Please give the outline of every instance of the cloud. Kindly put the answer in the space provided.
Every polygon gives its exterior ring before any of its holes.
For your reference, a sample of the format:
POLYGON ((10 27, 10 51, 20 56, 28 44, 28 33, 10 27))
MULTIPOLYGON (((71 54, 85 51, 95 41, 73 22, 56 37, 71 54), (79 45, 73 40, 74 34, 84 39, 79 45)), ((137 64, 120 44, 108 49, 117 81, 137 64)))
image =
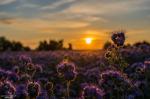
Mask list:
POLYGON ((139 10, 140 9, 145 9, 146 7, 145 8, 145 3, 149 2, 147 1, 149 0, 124 0, 126 1, 122 0, 111 0, 107 1, 102 0, 101 2, 98 0, 81 0, 83 1, 79 2, 73 4, 63 11, 67 13, 78 14, 93 15, 104 15, 119 14, 128 13, 139 10))
POLYGON ((13 23, 12 20, 14 19, 10 18, 0 18, 0 23, 8 25, 13 23))
POLYGON ((40 8, 43 10, 47 10, 56 8, 68 3, 70 3, 75 1, 77 0, 61 0, 57 1, 53 3, 43 7, 40 8))
POLYGON ((58 20, 50 21, 38 19, 23 19, 7 18, 1 18, 0 20, 0 24, 3 25, 7 26, 8 24, 9 26, 10 27, 15 28, 17 30, 23 30, 42 32, 52 32, 52 30, 67 29, 74 29, 81 28, 85 27, 89 25, 90 24, 86 22, 71 20, 73 21, 60 20, 56 21, 58 20))
POLYGON ((16 1, 17 0, 0 0, 0 5, 4 5, 12 3, 16 1))

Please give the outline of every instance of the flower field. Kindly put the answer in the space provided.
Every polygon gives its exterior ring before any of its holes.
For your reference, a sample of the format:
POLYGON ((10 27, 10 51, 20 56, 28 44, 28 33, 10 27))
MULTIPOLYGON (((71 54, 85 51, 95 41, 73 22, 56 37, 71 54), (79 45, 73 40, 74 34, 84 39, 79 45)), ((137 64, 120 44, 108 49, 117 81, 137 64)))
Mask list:
POLYGON ((0 99, 150 99, 150 93, 149 95, 150 89, 150 45, 146 44, 140 44, 136 46, 128 46, 124 47, 125 37, 124 33, 120 32, 116 32, 118 33, 113 33, 112 37, 113 45, 106 50, 88 51, 64 51, 32 52, 1 52, 0 55, 0 99))

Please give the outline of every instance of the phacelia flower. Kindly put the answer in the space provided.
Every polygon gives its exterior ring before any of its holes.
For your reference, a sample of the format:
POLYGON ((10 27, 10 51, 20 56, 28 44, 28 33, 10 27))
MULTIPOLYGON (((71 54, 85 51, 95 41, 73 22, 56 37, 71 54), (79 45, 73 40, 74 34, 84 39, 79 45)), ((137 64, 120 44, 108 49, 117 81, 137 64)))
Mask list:
POLYGON ((81 94, 81 99, 103 99, 104 93, 101 89, 94 85, 86 85, 83 89, 82 93, 81 94))
POLYGON ((49 83, 45 84, 45 88, 49 97, 53 95, 53 83, 51 82, 47 82, 49 83))
POLYGON ((127 69, 126 70, 126 74, 127 72, 128 76, 134 80, 142 80, 146 77, 144 77, 144 73, 146 68, 144 64, 140 62, 136 63, 135 63, 130 66, 129 65, 127 69))
POLYGON ((108 71, 104 71, 101 75, 101 78, 99 84, 102 89, 104 89, 105 93, 106 91, 106 96, 111 97, 111 95, 115 96, 117 91, 119 93, 120 93, 119 95, 121 96, 126 94, 126 92, 128 92, 132 87, 132 82, 122 73, 118 71, 110 70, 106 70, 108 71))
POLYGON ((3 82, 0 86, 0 96, 3 96, 8 95, 9 96, 14 94, 16 90, 12 83, 8 81, 3 82))
POLYGON ((64 61, 60 63, 57 67, 57 71, 59 74, 60 75, 64 77, 66 79, 64 80, 71 81, 75 79, 77 74, 75 66, 75 64, 67 61, 64 61))
POLYGON ((33 97, 37 97, 39 95, 40 91, 40 89, 41 89, 39 84, 36 82, 30 82, 27 87, 27 89, 29 96, 33 98, 33 97))
POLYGON ((27 65, 27 63, 32 63, 32 62, 31 58, 24 55, 21 55, 19 58, 19 64, 23 65, 27 65))
POLYGON ((28 93, 27 92, 26 85, 22 84, 21 84, 17 86, 15 95, 15 99, 27 99, 28 93))
POLYGON ((124 32, 113 32, 112 36, 111 37, 111 38, 115 45, 119 46, 123 46, 125 41, 125 37, 124 32))

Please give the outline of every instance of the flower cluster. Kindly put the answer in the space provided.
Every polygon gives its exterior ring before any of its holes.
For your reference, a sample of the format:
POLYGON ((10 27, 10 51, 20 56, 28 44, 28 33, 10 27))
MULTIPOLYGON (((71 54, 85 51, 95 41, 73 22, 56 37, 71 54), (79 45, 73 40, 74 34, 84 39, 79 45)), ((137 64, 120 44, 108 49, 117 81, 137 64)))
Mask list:
POLYGON ((65 61, 61 62, 61 63, 57 65, 57 71, 61 77, 62 75, 66 81, 72 81, 76 78, 77 74, 75 64, 71 62, 65 61))
POLYGON ((125 37, 124 32, 113 32, 113 34, 111 38, 115 45, 116 44, 118 46, 123 46, 125 41, 125 37))
POLYGON ((101 89, 94 85, 90 84, 88 85, 86 85, 83 89, 82 93, 81 94, 81 99, 103 99, 104 95, 104 93, 101 89))
POLYGON ((31 98, 36 98, 40 93, 40 85, 36 82, 30 82, 27 87, 27 89, 28 93, 31 98))
POLYGON ((106 92, 106 96, 110 98, 114 96, 121 99, 123 95, 124 97, 127 93, 128 92, 131 90, 132 86, 132 82, 122 73, 118 71, 111 70, 107 70, 102 73, 101 74, 101 78, 99 84, 104 91, 106 92), (117 94, 118 92, 119 94, 119 95, 117 94))
POLYGON ((4 81, 0 86, 0 94, 1 98, 5 98, 5 96, 9 96, 14 95, 14 94, 16 90, 12 83, 8 81, 4 81))

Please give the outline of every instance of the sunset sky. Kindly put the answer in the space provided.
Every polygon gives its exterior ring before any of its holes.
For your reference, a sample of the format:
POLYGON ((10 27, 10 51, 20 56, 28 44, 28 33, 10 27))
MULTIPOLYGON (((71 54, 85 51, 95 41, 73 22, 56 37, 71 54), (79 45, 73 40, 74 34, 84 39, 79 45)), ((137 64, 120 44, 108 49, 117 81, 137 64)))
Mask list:
POLYGON ((60 39, 64 39, 65 45, 66 47, 68 43, 72 43, 75 49, 96 49, 101 48, 104 42, 110 40, 110 36, 109 32, 117 30, 126 30, 127 42, 134 43, 132 42, 141 41, 145 40, 150 41, 150 0, 0 0, 0 36, 4 36, 10 40, 21 41, 25 45, 35 48, 40 40, 45 40, 54 39, 58 40, 60 39), (91 44, 86 44, 85 38, 92 38, 91 44))

